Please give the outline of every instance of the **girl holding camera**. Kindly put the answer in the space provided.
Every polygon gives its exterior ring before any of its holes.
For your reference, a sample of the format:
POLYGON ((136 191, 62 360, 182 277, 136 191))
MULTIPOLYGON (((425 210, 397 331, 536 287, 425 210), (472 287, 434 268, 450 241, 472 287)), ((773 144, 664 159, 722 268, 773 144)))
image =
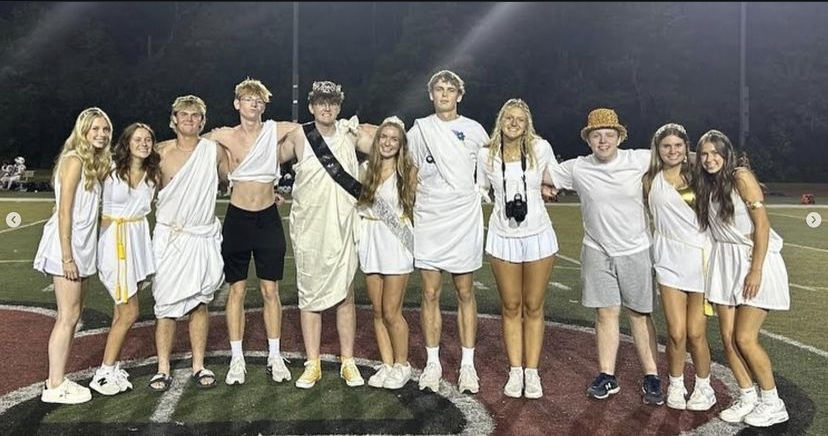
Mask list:
POLYGON ((491 264, 502 302, 502 325, 505 345, 511 369, 503 393, 510 397, 540 398, 543 393, 538 367, 544 336, 544 308, 545 294, 558 248, 557 239, 541 195, 541 186, 544 179, 549 179, 547 166, 557 164, 552 146, 535 133, 529 106, 522 99, 509 99, 499 112, 488 146, 480 150, 477 162, 478 186, 487 194, 492 187, 494 192, 494 208, 489 220, 485 251, 491 256, 491 264))

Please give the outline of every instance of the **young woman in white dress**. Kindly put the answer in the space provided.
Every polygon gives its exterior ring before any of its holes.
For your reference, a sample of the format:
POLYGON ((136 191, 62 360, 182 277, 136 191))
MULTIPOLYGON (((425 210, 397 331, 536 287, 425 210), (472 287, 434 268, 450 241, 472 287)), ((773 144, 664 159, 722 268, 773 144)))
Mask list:
POLYGON ((100 108, 92 107, 80 112, 57 160, 53 178, 56 202, 55 212, 44 226, 34 263, 34 269, 52 276, 58 314, 48 343, 49 373, 41 398, 42 402, 70 404, 82 403, 91 400, 91 391, 64 377, 65 367, 70 354, 76 326, 82 313, 86 278, 96 273, 96 235, 101 187, 101 181, 111 166, 110 146, 112 139, 112 125, 108 116, 100 108))
POLYGON ((715 393, 710 384, 711 359, 706 330, 706 317, 704 313, 704 276, 706 253, 710 251, 708 232, 702 230, 694 210, 696 196, 692 185, 693 175, 689 158, 689 138, 684 127, 673 122, 662 126, 654 133, 651 143, 651 163, 643 182, 644 191, 654 227, 652 249, 656 276, 669 334, 667 349, 669 372, 669 383, 667 391, 667 406, 673 409, 703 411, 710 409, 716 402, 715 393), (693 392, 688 401, 684 381, 685 357, 688 347, 695 367, 695 382, 693 392))
POLYGON ((736 166, 737 158, 730 140, 720 131, 710 130, 699 139, 697 150, 697 162, 700 169, 696 178, 696 211, 702 229, 709 229, 713 242, 708 268, 706 295, 710 302, 716 304, 726 359, 741 389, 741 395, 731 406, 720 413, 720 418, 727 422, 743 422, 751 426, 766 427, 789 420, 785 405, 778 395, 770 359, 759 341, 759 333, 770 310, 789 310, 790 300, 787 270, 781 254, 782 238, 771 229, 762 191, 757 179, 749 169, 736 166), (761 395, 757 394, 754 384, 754 377, 761 390, 761 395))
POLYGON ((396 116, 385 119, 377 130, 362 179, 363 188, 358 204, 358 211, 361 217, 361 226, 358 248, 360 266, 365 276, 368 295, 372 303, 374 328, 383 365, 368 381, 369 386, 390 389, 401 389, 410 379, 411 367, 408 361, 408 325, 402 314, 402 306, 408 278, 414 267, 412 219, 416 178, 408 147, 404 123, 396 116))
POLYGON ((557 238, 541 195, 541 187, 544 179, 551 183, 547 167, 557 164, 552 146, 536 134, 528 105, 522 99, 510 99, 501 108, 487 147, 480 149, 477 161, 477 180, 481 190, 488 193, 490 186, 494 192, 494 207, 489 219, 485 250, 491 256, 491 265, 501 299, 502 329, 510 369, 504 392, 505 396, 535 399, 542 397, 543 391, 538 369, 544 337, 545 297, 558 247, 557 238))
POLYGON ((151 212, 151 203, 160 179, 159 154, 154 150, 155 138, 153 130, 145 123, 133 123, 125 129, 114 147, 112 169, 104 181, 101 229, 98 244, 98 272, 100 280, 112 297, 115 303, 112 323, 108 336, 101 366, 93 377, 89 387, 104 395, 114 395, 132 388, 126 373, 117 361, 128 332, 138 317, 139 310, 137 293, 144 281, 155 272, 149 226, 146 217, 151 212))

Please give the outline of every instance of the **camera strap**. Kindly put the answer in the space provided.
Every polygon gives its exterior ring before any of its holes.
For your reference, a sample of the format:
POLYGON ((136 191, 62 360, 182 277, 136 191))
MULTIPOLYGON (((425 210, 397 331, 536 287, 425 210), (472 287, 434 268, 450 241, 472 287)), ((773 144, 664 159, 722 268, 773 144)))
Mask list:
MULTIPOLYGON (((527 188, 526 179, 526 156, 524 152, 524 144, 521 140, 520 153, 522 173, 522 180, 524 189, 523 200, 525 203, 527 200, 528 192, 527 188)), ((506 176, 506 169, 504 151, 504 146, 501 134, 501 147, 500 151, 501 155, 501 160, 502 178, 504 197, 504 205, 507 201, 506 176)))

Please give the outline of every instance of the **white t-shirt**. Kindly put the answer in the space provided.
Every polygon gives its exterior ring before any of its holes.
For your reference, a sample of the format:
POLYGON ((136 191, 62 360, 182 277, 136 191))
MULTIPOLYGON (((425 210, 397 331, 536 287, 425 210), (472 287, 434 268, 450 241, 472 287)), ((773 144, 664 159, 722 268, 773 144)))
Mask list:
POLYGON ((605 163, 600 161, 593 155, 568 160, 559 165, 550 167, 550 174, 556 187, 573 190, 578 193, 581 203, 584 234, 583 244, 602 251, 610 256, 622 256, 636 253, 649 248, 650 242, 647 219, 643 202, 642 178, 648 169, 651 155, 650 150, 619 150, 615 159, 605 163))
POLYGON ((494 189, 493 210, 489 220, 488 227, 489 231, 504 237, 523 237, 537 234, 549 228, 552 224, 545 207, 541 192, 542 177, 547 168, 556 158, 552 147, 548 141, 540 140, 533 144, 535 158, 535 165, 531 168, 527 159, 526 180, 526 191, 525 193, 522 179, 523 173, 520 161, 506 162, 506 194, 504 198, 503 173, 500 154, 496 155, 490 165, 488 147, 480 149, 477 164, 478 183, 484 192, 488 192, 490 186, 494 189), (505 212, 505 201, 511 201, 515 198, 515 194, 520 194, 527 203, 527 214, 525 220, 518 224, 513 218, 507 218, 505 212))

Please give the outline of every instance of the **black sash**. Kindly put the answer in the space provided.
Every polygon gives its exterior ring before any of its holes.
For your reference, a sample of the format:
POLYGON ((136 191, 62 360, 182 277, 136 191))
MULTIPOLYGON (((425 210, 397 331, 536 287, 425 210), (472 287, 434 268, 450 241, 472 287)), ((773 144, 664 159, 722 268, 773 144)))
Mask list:
POLYGON ((356 199, 359 199, 362 187, 361 183, 347 172, 333 154, 329 147, 317 129, 314 122, 310 122, 303 125, 304 132, 314 153, 322 166, 333 179, 338 184, 347 192, 356 199))

